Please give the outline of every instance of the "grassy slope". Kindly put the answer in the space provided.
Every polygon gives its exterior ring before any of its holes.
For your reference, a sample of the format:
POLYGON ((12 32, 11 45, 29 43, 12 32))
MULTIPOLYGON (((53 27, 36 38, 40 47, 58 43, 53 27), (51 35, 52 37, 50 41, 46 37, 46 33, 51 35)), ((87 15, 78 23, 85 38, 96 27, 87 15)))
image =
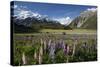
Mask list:
POLYGON ((97 29, 97 16, 95 15, 91 17, 82 25, 81 29, 82 28, 91 29, 97 29))

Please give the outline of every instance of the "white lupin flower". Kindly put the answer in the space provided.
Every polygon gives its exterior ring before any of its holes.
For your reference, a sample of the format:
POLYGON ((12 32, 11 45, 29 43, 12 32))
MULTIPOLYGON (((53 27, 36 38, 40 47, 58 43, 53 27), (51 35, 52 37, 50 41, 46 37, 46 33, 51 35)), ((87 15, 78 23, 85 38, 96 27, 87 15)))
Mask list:
POLYGON ((39 64, 43 63, 42 62, 43 51, 42 42, 41 43, 41 44, 39 52, 39 64))
POLYGON ((36 50, 34 54, 34 59, 37 59, 37 55, 36 50))
POLYGON ((76 46, 78 42, 76 39, 73 45, 73 51, 72 56, 74 56, 75 52, 76 46))
POLYGON ((42 62, 42 58, 40 52, 39 54, 39 64, 43 63, 42 62))
POLYGON ((46 50, 47 45, 46 44, 46 40, 44 40, 43 44, 44 42, 44 50, 46 50))
POLYGON ((41 38, 41 46, 43 44, 43 40, 41 38))
POLYGON ((55 50, 55 43, 51 43, 49 53, 49 55, 52 60, 52 62, 54 62, 55 50))
POLYGON ((67 55, 69 53, 70 49, 70 48, 67 44, 67 55))
POLYGON ((48 46, 50 46, 51 42, 51 38, 48 43, 48 46))
POLYGON ((64 52, 65 49, 65 45, 64 41, 62 41, 62 46, 64 52))
POLYGON ((22 57, 22 61, 23 65, 26 64, 26 60, 25 53, 23 51, 22 57))
POLYGON ((50 51, 51 43, 51 38, 48 42, 47 47, 48 51, 50 51))

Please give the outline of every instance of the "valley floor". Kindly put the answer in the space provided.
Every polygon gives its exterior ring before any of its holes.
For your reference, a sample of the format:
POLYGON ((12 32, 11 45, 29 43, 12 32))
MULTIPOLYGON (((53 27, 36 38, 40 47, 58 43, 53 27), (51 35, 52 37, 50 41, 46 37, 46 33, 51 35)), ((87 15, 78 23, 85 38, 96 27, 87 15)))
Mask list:
POLYGON ((48 29, 44 29, 42 30, 38 33, 15 33, 14 35, 13 50, 14 58, 13 56, 14 62, 13 66, 14 65, 23 65, 40 64, 47 64, 60 63, 77 62, 94 61, 98 60, 97 59, 97 31, 95 30, 80 29, 68 30, 56 30, 48 29))

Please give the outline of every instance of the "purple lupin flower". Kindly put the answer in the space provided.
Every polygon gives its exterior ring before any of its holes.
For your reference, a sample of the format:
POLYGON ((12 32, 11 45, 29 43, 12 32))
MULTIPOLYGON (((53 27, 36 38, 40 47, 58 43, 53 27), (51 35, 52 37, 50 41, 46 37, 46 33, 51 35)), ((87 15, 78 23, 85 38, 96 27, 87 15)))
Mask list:
POLYGON ((67 55, 68 55, 70 51, 70 48, 67 43, 65 46, 65 49, 64 54, 67 55))
POLYGON ((57 42, 56 45, 56 49, 60 48, 59 47, 59 42, 57 42))
POLYGON ((65 46, 64 53, 66 56, 67 52, 67 44, 65 46))
POLYGON ((63 44, 62 40, 59 40, 58 44, 57 45, 58 49, 62 49, 62 44, 63 44))
POLYGON ((56 40, 55 45, 55 49, 57 52, 57 50, 59 46, 58 42, 56 40))

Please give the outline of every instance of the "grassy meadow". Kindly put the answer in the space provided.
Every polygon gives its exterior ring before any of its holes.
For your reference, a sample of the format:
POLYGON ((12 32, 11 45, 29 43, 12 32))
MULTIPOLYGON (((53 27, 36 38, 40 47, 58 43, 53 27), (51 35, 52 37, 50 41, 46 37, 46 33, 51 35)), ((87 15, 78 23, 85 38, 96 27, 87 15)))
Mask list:
POLYGON ((41 29, 39 33, 31 33, 23 34, 25 33, 18 34, 14 34, 14 65, 23 65, 40 64, 47 64, 60 63, 77 62, 94 61, 98 60, 97 59, 97 44, 96 31, 94 30, 79 29, 71 30, 57 30, 47 29, 43 29, 42 31, 41 29))

